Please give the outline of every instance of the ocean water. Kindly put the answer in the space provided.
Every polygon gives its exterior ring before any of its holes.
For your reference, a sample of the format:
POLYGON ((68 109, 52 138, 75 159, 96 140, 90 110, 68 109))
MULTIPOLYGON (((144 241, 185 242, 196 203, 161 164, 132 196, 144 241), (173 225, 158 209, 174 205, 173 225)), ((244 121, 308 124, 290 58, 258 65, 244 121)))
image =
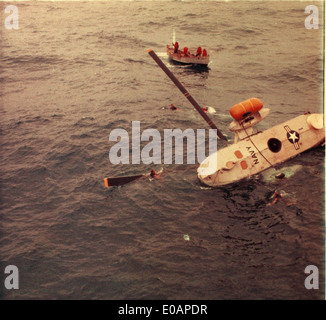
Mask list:
MULTIPOLYGON (((1 145, 0 154, 0 182, 1 200, 0 223, 0 295, 2 299, 302 299, 322 299, 324 295, 324 147, 313 149, 277 167, 292 174, 284 180, 269 181, 259 176, 222 188, 205 188, 199 182, 196 173, 197 165, 180 165, 112 164, 109 159, 110 149, 116 142, 109 141, 110 131, 120 127, 131 133, 131 121, 140 121, 142 130, 153 127, 161 132, 166 128, 207 128, 207 125, 146 52, 152 48, 202 106, 213 106, 217 112, 211 116, 221 131, 233 140, 232 133, 227 130, 231 119, 228 111, 231 106, 250 97, 258 97, 272 111, 259 128, 265 129, 305 112, 323 112, 323 2, 269 1, 190 2, 176 1, 135 1, 43 2, 0 2, 2 22, 9 15, 4 12, 7 5, 16 5, 19 11, 19 30, 9 30, 1 23, 0 112, 1 145), (180 46, 205 47, 212 57, 208 69, 200 70, 172 65, 164 54, 166 45, 171 43, 173 28, 180 46), (160 179, 135 181, 120 187, 104 188, 103 178, 145 173, 162 167, 164 171, 160 179), (3 284, 6 265, 16 265, 19 270, 19 290, 7 290, 3 284), (320 269, 319 290, 307 290, 304 285, 306 265, 315 265, 320 269), (319 29, 305 29, 305 7, 312 4, 319 8, 319 29), (283 195, 282 201, 270 206, 275 189, 283 195), (167 109, 172 102, 181 109, 175 113, 167 109)), ((218 141, 218 149, 226 145, 218 141)))

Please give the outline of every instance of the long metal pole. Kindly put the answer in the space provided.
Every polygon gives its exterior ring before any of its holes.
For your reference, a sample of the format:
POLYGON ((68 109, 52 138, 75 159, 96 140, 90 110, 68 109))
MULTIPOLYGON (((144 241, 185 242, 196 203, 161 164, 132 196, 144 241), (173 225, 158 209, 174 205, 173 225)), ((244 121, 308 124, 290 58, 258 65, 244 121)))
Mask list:
POLYGON ((174 83, 178 88, 184 95, 195 108, 208 124, 212 129, 216 130, 217 136, 221 139, 227 141, 227 139, 220 131, 213 122, 206 114, 199 105, 196 101, 184 87, 174 75, 165 65, 152 49, 150 49, 147 51, 149 54, 153 59, 161 68, 174 83))

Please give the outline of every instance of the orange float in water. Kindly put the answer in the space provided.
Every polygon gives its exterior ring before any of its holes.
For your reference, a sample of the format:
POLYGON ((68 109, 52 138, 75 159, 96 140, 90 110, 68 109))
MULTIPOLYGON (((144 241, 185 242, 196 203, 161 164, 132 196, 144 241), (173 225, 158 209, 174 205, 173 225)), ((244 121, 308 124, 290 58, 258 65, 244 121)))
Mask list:
POLYGON ((229 111, 231 115, 235 120, 239 120, 243 119, 244 115, 249 115, 247 114, 255 113, 262 109, 263 105, 263 103, 257 98, 251 98, 247 100, 237 104, 231 107, 229 111))

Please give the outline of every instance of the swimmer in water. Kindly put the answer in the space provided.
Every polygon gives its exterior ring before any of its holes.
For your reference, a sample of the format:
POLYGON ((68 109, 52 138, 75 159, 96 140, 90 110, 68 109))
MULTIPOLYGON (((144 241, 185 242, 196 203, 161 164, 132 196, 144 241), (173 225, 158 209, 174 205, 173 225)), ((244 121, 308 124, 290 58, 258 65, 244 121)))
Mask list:
POLYGON ((155 177, 156 175, 156 171, 155 170, 151 170, 150 177, 155 177))
POLYGON ((151 170, 150 177, 152 178, 156 178, 160 177, 161 173, 156 173, 156 171, 155 170, 151 170))
POLYGON ((269 206, 275 204, 282 198, 279 192, 278 191, 274 191, 276 192, 273 194, 274 199, 272 203, 266 204, 269 206))

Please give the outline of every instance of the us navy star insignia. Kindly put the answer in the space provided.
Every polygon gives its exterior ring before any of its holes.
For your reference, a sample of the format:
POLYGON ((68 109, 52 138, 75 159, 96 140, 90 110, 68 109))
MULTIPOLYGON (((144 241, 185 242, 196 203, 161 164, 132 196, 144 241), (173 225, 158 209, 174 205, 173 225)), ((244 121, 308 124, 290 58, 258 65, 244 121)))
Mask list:
POLYGON ((289 142, 293 144, 296 150, 298 150, 300 147, 299 143, 300 137, 299 133, 293 130, 291 130, 289 126, 284 126, 284 127, 287 132, 287 138, 289 141, 289 142))

